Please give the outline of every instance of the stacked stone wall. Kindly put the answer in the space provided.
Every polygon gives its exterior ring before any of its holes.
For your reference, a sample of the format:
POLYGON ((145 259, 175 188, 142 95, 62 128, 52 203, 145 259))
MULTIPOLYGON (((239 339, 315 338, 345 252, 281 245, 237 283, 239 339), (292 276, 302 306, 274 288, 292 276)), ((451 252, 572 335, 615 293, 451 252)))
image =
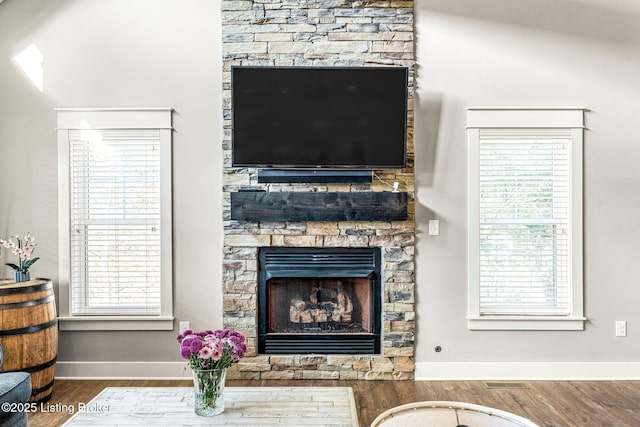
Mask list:
POLYGON ((223 303, 225 327, 240 330, 248 337, 249 351, 247 356, 230 370, 229 378, 258 379, 412 379, 414 370, 415 324, 414 298, 415 204, 410 197, 407 220, 398 222, 369 222, 351 221, 329 222, 255 222, 235 221, 230 219, 230 193, 247 187, 269 191, 299 191, 312 192, 335 191, 390 191, 393 182, 399 182, 399 189, 414 194, 413 115, 414 55, 413 1, 329 0, 223 0, 221 4, 223 54, 224 198, 224 252, 223 303), (409 69, 409 97, 407 131, 407 166, 401 170, 376 170, 373 184, 261 184, 257 182, 257 169, 231 167, 231 68, 235 66, 402 66, 409 69), (375 355, 258 355, 256 347, 257 333, 256 316, 257 304, 258 248, 268 246, 307 247, 381 247, 383 260, 382 353, 375 355))

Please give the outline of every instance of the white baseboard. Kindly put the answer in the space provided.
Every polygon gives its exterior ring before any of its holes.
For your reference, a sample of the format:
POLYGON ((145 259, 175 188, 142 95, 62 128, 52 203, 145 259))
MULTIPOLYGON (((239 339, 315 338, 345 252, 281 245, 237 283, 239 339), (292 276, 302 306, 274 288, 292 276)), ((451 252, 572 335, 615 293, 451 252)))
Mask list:
POLYGON ((187 366, 187 362, 59 362, 56 363, 56 379, 121 379, 130 380, 137 379, 146 380, 151 379, 174 380, 183 380, 192 378, 191 370, 187 366))
MULTIPOLYGON (((415 380, 587 380, 640 380, 640 362, 515 362, 511 363, 495 362, 462 362, 438 363, 418 362, 416 365, 415 380)), ((145 379, 182 380, 191 379, 191 373, 185 362, 56 362, 56 379, 145 379)))
POLYGON ((453 381, 460 380, 640 380, 640 362, 503 362, 448 362, 440 363, 418 362, 416 365, 415 380, 449 380, 453 381))

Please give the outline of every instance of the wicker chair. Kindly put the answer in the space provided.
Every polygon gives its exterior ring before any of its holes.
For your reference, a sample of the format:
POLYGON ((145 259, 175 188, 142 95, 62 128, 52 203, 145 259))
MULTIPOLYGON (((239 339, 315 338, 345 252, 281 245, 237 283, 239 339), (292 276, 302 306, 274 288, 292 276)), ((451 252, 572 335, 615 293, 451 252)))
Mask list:
POLYGON ((461 402, 439 401, 427 401, 407 404, 393 408, 379 415, 372 423, 370 427, 429 427, 433 426, 450 427, 537 427, 539 426, 526 419, 511 413, 483 406, 461 402))

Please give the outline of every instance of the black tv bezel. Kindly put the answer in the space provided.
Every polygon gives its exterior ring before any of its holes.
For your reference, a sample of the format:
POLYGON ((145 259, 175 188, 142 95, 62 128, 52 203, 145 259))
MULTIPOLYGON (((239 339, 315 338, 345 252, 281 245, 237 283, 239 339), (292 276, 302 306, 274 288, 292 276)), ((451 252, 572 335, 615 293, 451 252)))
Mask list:
POLYGON ((366 66, 358 67, 336 66, 231 66, 231 79, 230 83, 231 91, 231 157, 232 168, 252 168, 294 170, 323 170, 327 169, 338 170, 369 170, 391 169, 398 170, 407 168, 407 146, 408 112, 409 90, 408 86, 409 80, 409 68, 400 66, 374 66, 370 67, 366 66), (311 166, 307 165, 256 163, 239 163, 235 161, 234 142, 234 132, 235 128, 234 123, 235 118, 234 111, 234 98, 233 96, 234 84, 233 78, 235 69, 278 69, 289 70, 293 69, 312 70, 336 70, 343 69, 352 70, 391 69, 403 69, 405 74, 404 96, 405 100, 404 105, 403 153, 403 161, 402 165, 387 165, 383 164, 369 165, 365 164, 359 165, 317 165, 311 166))

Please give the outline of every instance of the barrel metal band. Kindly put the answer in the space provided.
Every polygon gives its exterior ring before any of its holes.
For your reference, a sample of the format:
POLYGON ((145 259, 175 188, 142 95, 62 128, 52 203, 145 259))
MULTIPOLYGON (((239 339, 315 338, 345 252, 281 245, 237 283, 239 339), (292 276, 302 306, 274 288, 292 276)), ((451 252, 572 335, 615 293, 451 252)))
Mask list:
POLYGON ((42 364, 30 367, 25 367, 12 370, 4 370, 2 371, 3 373, 8 372, 23 372, 32 373, 40 371, 55 365, 57 360, 57 354, 54 358, 42 364))
POLYGON ((53 380, 44 386, 39 388, 33 388, 32 391, 31 396, 34 396, 41 393, 46 391, 50 389, 53 385, 55 380, 53 380))
POLYGON ((8 295, 37 292, 52 289, 53 287, 52 282, 48 282, 43 284, 21 287, 8 288, 4 289, 0 289, 0 295, 8 295))
POLYGON ((51 327, 57 325, 57 318, 48 322, 42 324, 34 325, 22 328, 8 330, 0 331, 0 336, 7 336, 24 334, 37 332, 51 327))
POLYGON ((55 300, 55 295, 51 295, 41 299, 18 302, 12 303, 0 304, 0 310, 12 309, 29 307, 43 304, 51 302, 55 300))

